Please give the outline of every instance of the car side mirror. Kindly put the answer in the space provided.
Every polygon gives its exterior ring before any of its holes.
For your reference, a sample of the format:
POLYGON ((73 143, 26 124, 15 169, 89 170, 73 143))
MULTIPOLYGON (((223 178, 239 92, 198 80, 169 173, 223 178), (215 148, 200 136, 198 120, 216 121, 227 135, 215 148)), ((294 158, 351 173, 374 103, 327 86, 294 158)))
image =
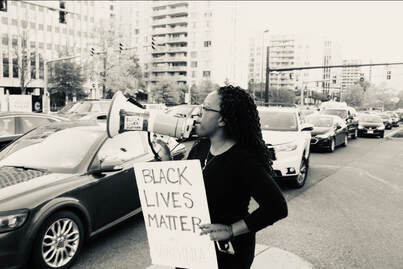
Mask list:
POLYGON ((302 125, 302 130, 300 131, 312 131, 314 126, 311 124, 306 123, 302 125))
POLYGON ((89 173, 94 174, 99 174, 107 172, 114 172, 118 171, 123 170, 123 167, 121 166, 122 160, 118 158, 112 157, 107 157, 103 159, 102 158, 99 162, 99 165, 93 169, 90 170, 89 173))

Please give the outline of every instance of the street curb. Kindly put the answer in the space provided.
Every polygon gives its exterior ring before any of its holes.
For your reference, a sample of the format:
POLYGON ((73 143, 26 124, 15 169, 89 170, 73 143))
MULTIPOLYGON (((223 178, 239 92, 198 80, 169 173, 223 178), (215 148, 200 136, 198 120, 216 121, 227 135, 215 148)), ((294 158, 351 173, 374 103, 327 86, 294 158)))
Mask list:
MULTIPOLYGON (((269 268, 272 269, 314 269, 314 267, 311 263, 292 253, 275 247, 269 247, 265 245, 256 244, 254 261, 252 265, 251 269, 265 269, 269 268)), ((173 267, 157 265, 151 265, 145 269, 174 269, 173 267)))

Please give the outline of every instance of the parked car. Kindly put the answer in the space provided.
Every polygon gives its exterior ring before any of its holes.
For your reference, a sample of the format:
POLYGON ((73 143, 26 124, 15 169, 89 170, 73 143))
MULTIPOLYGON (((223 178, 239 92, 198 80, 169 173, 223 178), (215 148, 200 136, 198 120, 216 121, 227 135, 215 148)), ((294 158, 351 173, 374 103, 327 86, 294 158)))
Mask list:
POLYGON ((305 184, 309 168, 310 144, 311 135, 309 131, 313 130, 313 126, 309 124, 302 124, 297 108, 267 107, 258 107, 259 114, 263 138, 268 147, 273 148, 277 159, 273 161, 273 169, 275 173, 276 179, 288 181, 293 186, 299 188, 305 184))
POLYGON ((56 115, 74 120, 78 119, 89 120, 94 120, 92 119, 101 120, 106 120, 107 115, 109 110, 109 106, 111 102, 111 99, 87 99, 79 101, 70 103, 66 105, 66 106, 56 113, 56 115))
MULTIPOLYGON (((2 269, 16 268, 28 263, 30 268, 69 268, 77 258, 84 243, 87 239, 120 222, 140 212, 140 203, 133 165, 138 162, 153 161, 154 157, 147 142, 147 134, 143 132, 126 132, 108 139, 105 124, 94 121, 71 121, 54 123, 34 129, 9 145, 0 154, 0 264, 2 269)), ((176 159, 182 159, 185 153, 184 145, 178 145, 172 155, 176 159)))
POLYGON ((391 117, 388 114, 384 113, 377 113, 380 117, 382 120, 385 127, 385 129, 389 130, 392 129, 393 122, 391 117))
POLYGON ((403 108, 398 109, 396 111, 396 113, 399 117, 401 122, 402 120, 403 122, 403 108))
POLYGON ((311 115, 306 118, 306 122, 310 123, 314 126, 311 132, 312 137, 310 141, 312 149, 326 149, 333 152, 338 145, 347 146, 348 142, 348 133, 347 126, 343 120, 339 116, 325 115, 311 115))
POLYGON ((0 112, 0 151, 8 144, 30 130, 40 125, 47 124, 51 122, 65 121, 68 119, 57 116, 40 113, 18 112, 0 112))
POLYGON ((379 115, 374 114, 370 114, 364 113, 366 114, 359 114, 359 116, 358 135, 361 136, 365 135, 378 136, 383 139, 384 135, 385 126, 382 119, 379 115))
POLYGON ((340 107, 330 108, 326 108, 321 111, 320 110, 320 114, 327 115, 333 115, 338 116, 344 120, 347 126, 349 136, 355 140, 358 136, 358 122, 357 113, 354 108, 346 106, 342 106, 340 107))
POLYGON ((399 124, 400 118, 395 112, 391 111, 387 111, 383 112, 385 113, 391 117, 392 121, 392 127, 399 127, 399 124))

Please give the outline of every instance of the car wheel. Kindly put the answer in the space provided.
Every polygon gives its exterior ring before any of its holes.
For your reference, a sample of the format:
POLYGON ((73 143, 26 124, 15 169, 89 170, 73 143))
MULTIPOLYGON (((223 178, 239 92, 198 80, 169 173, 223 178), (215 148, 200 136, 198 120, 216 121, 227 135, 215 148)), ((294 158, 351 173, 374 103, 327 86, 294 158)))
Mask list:
POLYGON ((335 148, 335 138, 332 138, 330 142, 329 148, 329 152, 334 152, 335 148))
POLYGON ((307 176, 309 167, 309 157, 308 160, 304 157, 303 156, 301 162, 300 167, 300 171, 298 175, 291 178, 290 185, 295 188, 299 188, 303 187, 306 181, 307 176))
POLYGON ((354 133, 352 136, 353 139, 356 139, 358 136, 358 129, 356 129, 355 128, 354 133))
POLYGON ((348 144, 348 134, 346 133, 344 137, 344 141, 342 145, 342 146, 346 147, 348 144))
POLYGON ((84 241, 84 231, 82 222, 75 214, 69 211, 60 211, 45 220, 38 233, 33 246, 33 262, 35 266, 34 268, 47 269, 53 268, 62 269, 69 268, 74 263, 78 256, 84 241))

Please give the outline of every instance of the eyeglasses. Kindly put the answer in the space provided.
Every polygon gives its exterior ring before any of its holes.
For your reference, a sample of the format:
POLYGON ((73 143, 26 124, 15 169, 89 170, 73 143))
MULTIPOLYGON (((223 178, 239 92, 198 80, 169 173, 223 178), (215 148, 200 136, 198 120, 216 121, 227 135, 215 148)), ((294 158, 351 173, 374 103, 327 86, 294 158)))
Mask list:
POLYGON ((202 110, 206 111, 210 111, 220 113, 220 111, 218 110, 213 109, 205 106, 205 105, 200 106, 202 107, 202 110))

